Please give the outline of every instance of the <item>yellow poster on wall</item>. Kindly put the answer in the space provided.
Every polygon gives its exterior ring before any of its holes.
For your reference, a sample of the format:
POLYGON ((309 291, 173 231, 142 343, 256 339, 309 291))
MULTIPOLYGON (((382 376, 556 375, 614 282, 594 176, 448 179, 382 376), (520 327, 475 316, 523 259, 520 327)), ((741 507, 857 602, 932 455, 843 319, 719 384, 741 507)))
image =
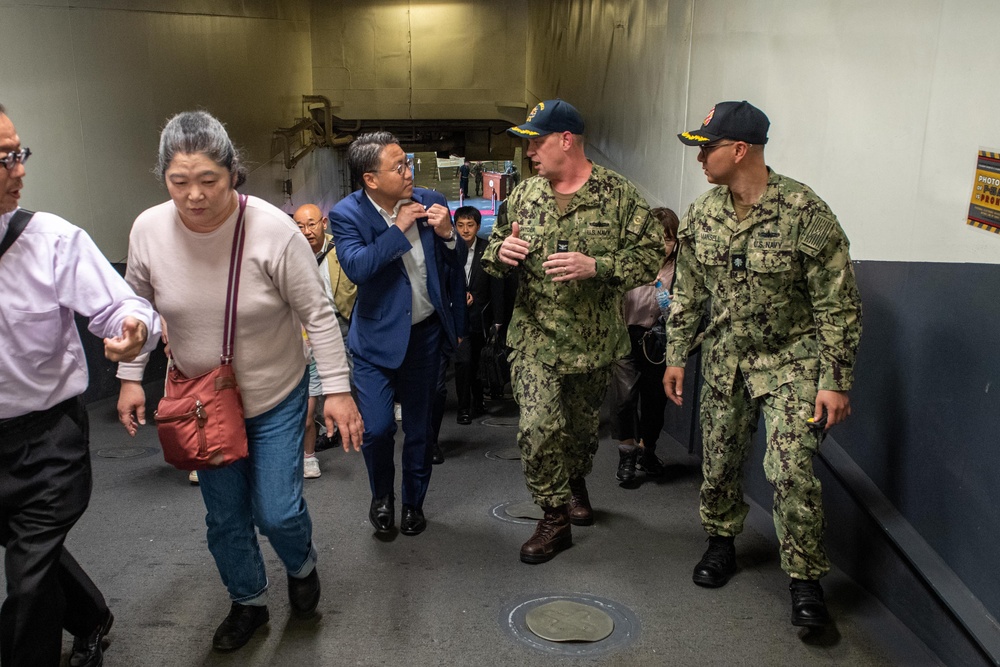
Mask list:
POLYGON ((983 150, 979 150, 974 184, 967 221, 967 224, 995 233, 1000 234, 1000 153, 983 150))

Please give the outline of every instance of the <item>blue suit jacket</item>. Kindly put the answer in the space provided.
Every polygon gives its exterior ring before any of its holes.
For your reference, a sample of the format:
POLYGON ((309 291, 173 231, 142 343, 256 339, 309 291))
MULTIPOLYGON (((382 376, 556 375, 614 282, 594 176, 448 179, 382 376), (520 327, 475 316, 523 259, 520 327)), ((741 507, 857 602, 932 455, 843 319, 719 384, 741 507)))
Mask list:
MULTIPOLYGON (((410 242, 397 226, 388 226, 362 189, 358 190, 336 204, 328 217, 342 268, 358 289, 347 344, 353 353, 376 365, 391 369, 399 368, 405 356, 411 328, 412 291, 402 256, 411 250, 410 242)), ((467 254, 466 245, 455 232, 455 249, 449 249, 430 227, 417 221, 427 266, 427 288, 430 299, 443 325, 446 350, 457 346, 457 338, 465 335, 465 293, 464 266, 467 254)), ((414 187, 412 199, 427 208, 435 202, 447 207, 447 200, 438 192, 414 187)))

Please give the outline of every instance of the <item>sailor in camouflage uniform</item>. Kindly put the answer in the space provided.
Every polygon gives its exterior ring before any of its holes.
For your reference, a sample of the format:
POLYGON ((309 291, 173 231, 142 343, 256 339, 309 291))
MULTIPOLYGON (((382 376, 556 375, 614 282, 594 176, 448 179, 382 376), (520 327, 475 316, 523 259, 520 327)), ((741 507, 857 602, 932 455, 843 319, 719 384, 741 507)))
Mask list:
POLYGON ((520 548, 523 563, 543 563, 571 544, 570 524, 589 525, 594 521, 585 482, 598 444, 598 414, 609 380, 612 362, 630 352, 630 342, 623 318, 622 297, 627 290, 652 280, 663 260, 663 230, 634 186, 621 176, 587 160, 583 148, 584 121, 577 110, 563 100, 550 100, 535 106, 524 125, 509 129, 512 135, 528 139, 527 154, 539 174, 521 183, 507 199, 507 217, 499 216, 481 263, 486 271, 500 278, 515 266, 521 275, 508 337, 511 354, 512 385, 520 411, 518 439, 526 482, 534 500, 545 512, 531 539, 520 548))
POLYGON ((692 203, 680 226, 675 296, 668 329, 667 362, 664 385, 668 398, 680 406, 686 360, 707 303, 710 317, 702 344, 703 374, 701 417, 704 451, 700 512, 710 545, 693 572, 696 585, 720 588, 736 570, 734 537, 741 532, 748 507, 742 494, 742 471, 753 432, 762 412, 767 436, 764 470, 774 489, 773 517, 780 546, 781 566, 791 576, 792 624, 819 628, 830 621, 819 580, 831 568, 822 545, 824 522, 820 484, 811 464, 825 431, 850 415, 848 392, 861 331, 861 307, 846 236, 829 207, 807 186, 772 172, 763 159, 769 121, 763 113, 745 101, 717 103, 700 129, 678 135, 683 144, 700 146, 699 159, 709 182, 717 185, 692 203))

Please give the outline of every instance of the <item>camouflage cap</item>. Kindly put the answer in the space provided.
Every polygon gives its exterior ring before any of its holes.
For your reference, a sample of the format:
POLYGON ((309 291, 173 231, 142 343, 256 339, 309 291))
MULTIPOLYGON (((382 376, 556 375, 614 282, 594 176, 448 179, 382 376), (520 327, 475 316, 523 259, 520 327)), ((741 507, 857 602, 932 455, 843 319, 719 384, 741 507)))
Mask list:
POLYGON ((733 101, 721 102, 715 105, 703 121, 701 128, 677 135, 682 143, 692 146, 701 146, 720 139, 729 139, 755 144, 766 144, 768 139, 769 120, 763 112, 744 100, 740 102, 733 101))
POLYGON ((584 134, 584 120, 578 110, 570 104, 560 99, 542 101, 533 108, 528 115, 524 124, 508 129, 508 133, 514 136, 528 139, 547 135, 556 132, 568 131, 574 134, 584 134))

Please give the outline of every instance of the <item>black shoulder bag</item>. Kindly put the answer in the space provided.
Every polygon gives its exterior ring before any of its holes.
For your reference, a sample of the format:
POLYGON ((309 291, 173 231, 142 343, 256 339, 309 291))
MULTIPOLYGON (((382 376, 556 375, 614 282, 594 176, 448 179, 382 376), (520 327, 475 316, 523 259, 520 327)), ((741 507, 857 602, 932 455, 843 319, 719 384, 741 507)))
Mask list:
POLYGON ((23 231, 34 214, 34 212, 23 209, 19 209, 11 219, 6 233, 0 245, 0 258, 10 248, 23 231))

